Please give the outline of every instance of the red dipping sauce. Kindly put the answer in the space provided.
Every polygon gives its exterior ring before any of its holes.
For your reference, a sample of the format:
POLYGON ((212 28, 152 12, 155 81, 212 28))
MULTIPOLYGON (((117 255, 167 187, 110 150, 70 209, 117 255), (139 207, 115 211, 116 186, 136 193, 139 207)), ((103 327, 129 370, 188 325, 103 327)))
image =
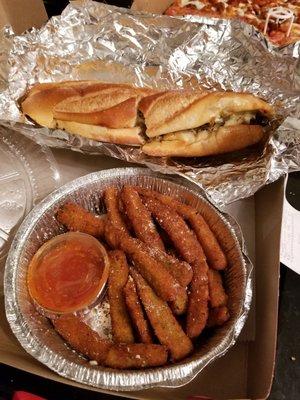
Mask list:
POLYGON ((109 268, 109 260, 105 249, 98 240, 91 236, 83 233, 75 232, 71 232, 65 234, 59 235, 45 243, 36 253, 30 263, 27 278, 29 292, 33 300, 40 306, 48 311, 56 313, 68 313, 78 311, 94 303, 104 288, 107 281, 109 268))

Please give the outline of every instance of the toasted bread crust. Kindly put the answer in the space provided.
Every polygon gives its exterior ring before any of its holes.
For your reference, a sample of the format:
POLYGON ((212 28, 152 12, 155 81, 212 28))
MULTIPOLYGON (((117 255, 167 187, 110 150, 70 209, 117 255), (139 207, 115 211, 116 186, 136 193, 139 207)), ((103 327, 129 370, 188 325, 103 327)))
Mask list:
POLYGON ((139 88, 126 84, 117 84, 89 80, 84 81, 71 81, 37 84, 30 90, 22 104, 23 113, 39 124, 46 127, 63 129, 70 133, 99 141, 130 145, 144 145, 141 150, 146 154, 153 156, 163 156, 196 157, 214 155, 239 150, 259 142, 263 137, 263 128, 259 125, 249 125, 249 121, 259 112, 268 118, 273 117, 274 111, 270 105, 258 97, 249 93, 219 92, 207 92, 199 90, 173 90, 161 91, 145 88, 139 88), (213 124, 229 120, 233 116, 233 122, 212 130, 200 130, 207 124, 213 124), (147 136, 151 139, 159 136, 160 140, 150 140, 145 144, 141 134, 146 129, 147 136), (249 120, 240 117, 245 115, 250 116, 249 120), (195 134, 194 129, 199 131, 195 134))
POLYGON ((217 92, 210 93, 204 92, 178 91, 172 91, 152 97, 150 101, 146 101, 146 106, 144 105, 141 110, 144 110, 145 122, 147 128, 146 133, 148 137, 153 137, 162 135, 173 132, 196 128, 212 122, 219 117, 247 111, 259 111, 264 114, 271 115, 273 111, 271 106, 259 98, 249 93, 217 92))
POLYGON ((119 129, 113 129, 95 125, 81 124, 76 122, 62 121, 56 121, 56 128, 63 129, 72 134, 81 136, 98 141, 114 143, 124 145, 133 145, 135 146, 143 144, 144 141, 140 135, 141 131, 140 127, 129 128, 119 129))
POLYGON ((162 141, 154 141, 147 143, 143 146, 142 151, 146 154, 153 156, 199 157, 204 156, 215 155, 240 150, 242 149, 260 142, 264 135, 263 128, 258 125, 248 125, 236 125, 224 127, 220 127, 216 132, 204 133, 198 138, 191 142, 190 140, 185 140, 184 134, 190 132, 182 132, 173 135, 172 140, 168 140, 163 137, 162 141))

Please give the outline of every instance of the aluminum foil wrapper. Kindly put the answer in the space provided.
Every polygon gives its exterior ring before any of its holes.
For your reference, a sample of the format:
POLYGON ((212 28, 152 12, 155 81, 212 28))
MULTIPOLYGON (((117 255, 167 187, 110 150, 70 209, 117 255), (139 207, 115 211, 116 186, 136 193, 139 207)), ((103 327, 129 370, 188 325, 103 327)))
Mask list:
MULTIPOLYGON (((252 297, 252 266, 247 256, 240 228, 230 216, 215 209, 207 200, 197 185, 179 177, 166 177, 144 168, 123 168, 97 172, 75 180, 55 191, 34 208, 21 225, 12 244, 5 268, 5 299, 6 315, 12 330, 25 350, 42 363, 64 377, 86 384, 101 388, 126 391, 154 387, 175 387, 188 383, 208 364, 222 355, 234 344, 246 320, 252 297), (112 185, 121 187, 125 184, 132 184, 154 189, 177 197, 198 209, 209 223, 227 256, 228 266, 224 271, 224 282, 229 299, 228 304, 231 317, 225 325, 202 337, 191 356, 177 363, 157 368, 142 370, 116 370, 93 365, 67 346, 51 325, 48 319, 37 311, 29 297, 26 282, 28 264, 39 247, 49 239, 63 232, 63 228, 54 218, 59 206, 68 201, 75 201, 90 210, 99 213, 103 213, 104 205, 101 196, 105 188, 112 185)), ((109 303, 102 301, 94 307, 83 314, 84 320, 101 335, 109 337, 111 333, 109 310, 109 303)))
POLYGON ((300 161, 300 95, 297 68, 299 61, 299 42, 281 49, 274 47, 253 27, 236 20, 224 20, 195 17, 176 18, 141 13, 89 1, 73 1, 63 12, 61 16, 54 17, 40 30, 34 29, 20 36, 15 36, 9 28, 4 29, 0 38, 0 121, 4 126, 11 125, 24 134, 51 146, 66 148, 92 154, 104 154, 131 162, 144 164, 156 171, 182 175, 204 188, 216 204, 222 205, 251 195, 262 186, 275 180, 287 172, 299 169, 300 161), (70 80, 93 79, 117 82, 129 82, 138 86, 150 86, 158 88, 199 87, 209 90, 249 91, 264 98, 277 107, 278 117, 272 126, 272 133, 265 145, 250 151, 218 157, 186 159, 171 159, 150 157, 143 154, 139 148, 101 143, 71 135, 63 131, 41 128, 24 119, 20 111, 18 101, 30 86, 38 82, 70 80))

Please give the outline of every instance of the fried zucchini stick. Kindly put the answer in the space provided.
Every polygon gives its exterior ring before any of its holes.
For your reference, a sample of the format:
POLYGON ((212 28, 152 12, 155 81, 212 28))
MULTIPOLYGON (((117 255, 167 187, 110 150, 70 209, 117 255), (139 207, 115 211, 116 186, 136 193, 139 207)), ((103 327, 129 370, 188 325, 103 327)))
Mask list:
POLYGON ((109 350, 112 345, 112 343, 105 339, 100 337, 98 333, 93 330, 78 317, 73 314, 70 314, 65 316, 61 316, 52 320, 55 329, 65 340, 68 343, 76 350, 92 360, 94 360, 101 364, 105 361, 109 350))
POLYGON ((205 220, 199 212, 191 206, 184 204, 177 200, 169 196, 161 194, 155 191, 154 191, 138 187, 136 189, 140 194, 149 198, 153 198, 158 200, 162 203, 169 206, 181 215, 190 225, 194 231, 200 243, 207 258, 208 263, 210 267, 219 270, 226 268, 227 264, 226 257, 217 240, 214 234, 205 220))
POLYGON ((182 217, 169 207, 156 200, 147 198, 145 201, 146 206, 155 217, 157 221, 168 234, 175 247, 184 260, 191 264, 193 270, 193 274, 188 301, 187 320, 187 333, 189 337, 193 338, 198 336, 205 327, 208 315, 208 300, 209 296, 208 289, 208 268, 202 248, 194 234, 186 224, 182 217))
POLYGON ((222 282, 222 278, 219 272, 211 269, 209 269, 208 274, 209 295, 210 299, 210 304, 212 308, 220 307, 221 306, 226 305, 227 301, 227 296, 224 289, 222 282))
POLYGON ((143 250, 143 244, 136 239, 134 239, 125 234, 120 230, 116 228, 108 221, 105 228, 105 236, 107 241, 112 243, 118 248, 124 251, 126 254, 133 262, 135 266, 159 296, 166 301, 175 301, 179 299, 178 303, 183 304, 183 299, 187 297, 185 288, 179 285, 175 278, 171 275, 164 265, 164 264, 151 257, 147 251, 143 250))
POLYGON ((168 356, 167 350, 165 346, 158 344, 153 344, 136 343, 128 345, 122 344, 116 344, 110 348, 106 359, 104 363, 107 366, 111 368, 124 369, 129 369, 146 368, 160 366, 166 364, 168 356))
POLYGON ((193 265, 193 278, 189 290, 187 315, 186 324, 186 329, 187 335, 191 338, 195 338, 200 335, 200 334, 205 327, 207 322, 208 314, 208 306, 209 292, 207 280, 207 273, 208 267, 205 261, 201 261, 193 265))
POLYGON ((104 227, 105 223, 103 217, 93 214, 89 212, 82 207, 74 203, 65 203, 58 211, 56 217, 59 222, 65 226, 70 231, 78 231, 84 233, 89 234, 96 237, 101 237, 104 233, 104 227))
POLYGON ((154 249, 147 245, 147 249, 149 254, 159 261, 163 263, 170 273, 171 273, 181 286, 186 287, 190 283, 192 279, 193 273, 191 266, 187 262, 178 260, 177 258, 165 252, 158 250, 159 249, 154 249))
POLYGON ((107 215, 110 222, 119 229, 124 232, 128 233, 128 230, 123 219, 119 210, 119 193, 116 187, 108 187, 104 192, 104 200, 107 211, 107 215))
POLYGON ((121 197, 128 217, 132 225, 134 231, 138 239, 154 248, 164 251, 164 245, 162 240, 155 226, 150 213, 144 205, 139 195, 136 190, 129 186, 124 186, 121 192, 121 197))
POLYGON ((98 333, 91 329, 87 324, 82 321, 76 315, 69 315, 53 319, 52 322, 56 330, 70 346, 91 360, 96 361, 100 364, 108 367, 121 369, 153 367, 163 365, 167 362, 168 353, 165 346, 157 344, 115 344, 105 339, 100 337, 98 333))
POLYGON ((186 335, 174 316, 167 303, 157 296, 141 275, 132 268, 129 272, 134 278, 139 296, 143 304, 150 323, 153 328, 156 335, 161 344, 165 345, 169 350, 173 360, 179 360, 187 356, 192 351, 193 347, 191 340, 186 335))
POLYGON ((137 269, 161 298, 166 301, 170 301, 172 304, 172 308, 175 313, 179 315, 185 312, 187 305, 187 293, 185 288, 179 285, 179 284, 174 277, 168 270, 163 263, 152 257, 145 251, 138 241, 128 238, 121 242, 121 247, 129 256, 133 260, 134 264, 137 269))
MULTIPOLYGON (((186 287, 191 281, 193 273, 191 266, 187 262, 179 260, 176 257, 169 254, 156 248, 152 248, 148 245, 138 240, 136 240, 141 249, 159 262, 162 263, 169 272, 177 281, 181 286, 186 287)), ((107 225, 106 234, 106 240, 112 247, 116 248, 120 247, 120 242, 119 235, 114 234, 113 231, 109 225, 107 225)))
POLYGON ((198 241, 195 235, 189 228, 181 216, 169 207, 154 199, 145 198, 144 203, 148 209, 155 218, 160 226, 166 231, 178 253, 182 256, 185 261, 192 265, 192 264, 201 260, 205 262, 206 258, 198 241))
POLYGON ((210 328, 218 326, 222 326, 228 319, 229 321, 230 315, 228 309, 226 306, 220 306, 222 307, 214 308, 210 309, 207 323, 207 327, 210 328))
POLYGON ((139 339, 143 343, 152 343, 152 340, 147 320, 145 318, 143 310, 138 297, 135 284, 131 276, 129 276, 128 280, 123 290, 125 297, 125 302, 134 326, 136 329, 139 339))
POLYGON ((134 343, 134 337, 130 319, 127 310, 123 291, 128 279, 129 269, 125 255, 121 250, 117 250, 109 252, 110 266, 110 270, 108 282, 108 295, 110 306, 110 311, 112 326, 113 337, 115 342, 120 343, 134 343))

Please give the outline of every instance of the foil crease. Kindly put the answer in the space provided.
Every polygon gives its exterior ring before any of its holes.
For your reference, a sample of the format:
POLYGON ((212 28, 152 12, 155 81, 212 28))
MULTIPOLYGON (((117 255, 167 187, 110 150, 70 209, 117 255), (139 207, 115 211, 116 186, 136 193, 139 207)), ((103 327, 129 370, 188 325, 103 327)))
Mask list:
POLYGON ((19 36, 14 35, 10 28, 6 27, 0 37, 0 124, 8 126, 40 142, 54 147, 67 148, 89 154, 104 154, 130 162, 144 164, 156 171, 182 175, 205 189, 214 203, 220 206, 253 194, 261 187, 277 179, 284 174, 300 168, 300 137, 299 133, 300 99, 298 67, 299 63, 299 42, 282 48, 275 48, 253 27, 236 20, 223 20, 195 17, 176 18, 140 13, 90 1, 73 1, 63 12, 61 16, 53 17, 41 30, 34 29, 19 36), (186 159, 170 159, 146 156, 139 148, 97 142, 81 137, 77 137, 60 130, 51 130, 35 126, 20 113, 19 101, 29 87, 37 82, 71 80, 96 79, 105 81, 130 82, 137 86, 150 86, 159 88, 200 87, 211 90, 249 91, 264 98, 276 107, 278 117, 273 125, 273 133, 262 148, 222 157, 186 159))
MULTIPOLYGON (((241 229, 232 217, 215 209, 207 200, 204 192, 197 185, 179 177, 167 177, 144 168, 120 168, 93 173, 70 182, 49 195, 25 218, 14 239, 6 263, 4 283, 6 316, 13 332, 26 351, 49 368, 61 375, 78 382, 104 389, 127 391, 156 387, 179 387, 191 381, 204 367, 224 354, 236 341, 246 320, 251 303, 252 293, 253 267, 247 255, 241 229), (210 224, 227 256, 228 266, 224 271, 224 280, 229 300, 228 305, 231 317, 226 324, 218 328, 201 340, 201 346, 196 347, 192 355, 182 361, 162 367, 143 370, 116 370, 93 365, 67 346, 45 317, 37 311, 29 297, 26 282, 26 277, 28 265, 34 254, 43 243, 65 230, 54 218, 58 208, 67 201, 75 201, 93 212, 104 213, 104 206, 101 196, 105 188, 113 185, 120 188, 125 184, 132 184, 150 188, 178 197, 197 208, 210 224)), ((107 303, 103 301, 84 313, 84 320, 95 330, 109 337, 111 329, 107 303)))

